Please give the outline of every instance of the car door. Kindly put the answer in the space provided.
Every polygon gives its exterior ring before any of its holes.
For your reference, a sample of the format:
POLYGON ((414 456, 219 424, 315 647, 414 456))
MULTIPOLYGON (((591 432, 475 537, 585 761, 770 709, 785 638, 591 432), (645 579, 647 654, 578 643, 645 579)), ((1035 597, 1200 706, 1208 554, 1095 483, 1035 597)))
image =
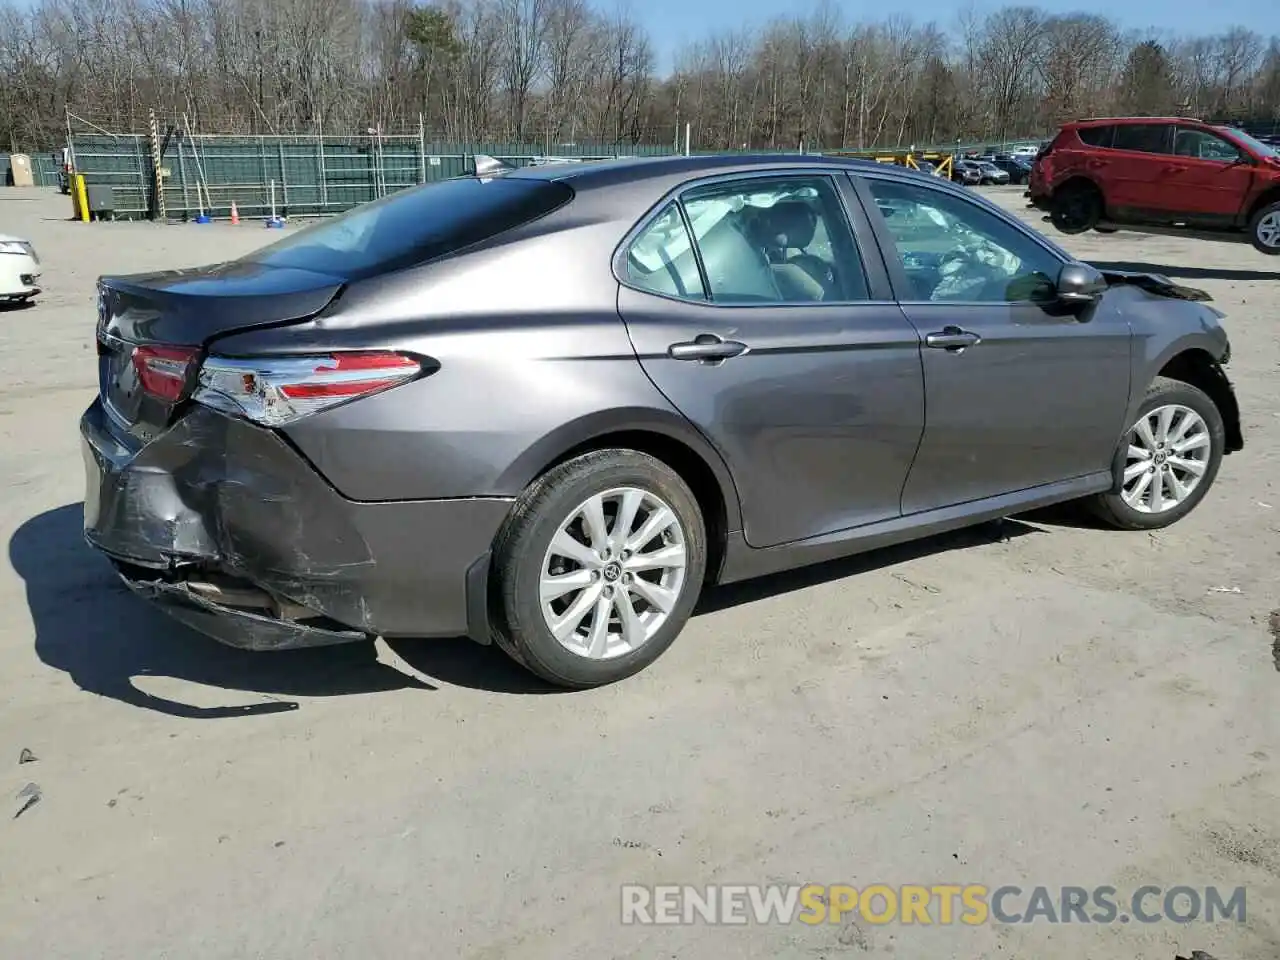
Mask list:
POLYGON ((1172 152, 1172 125, 1167 123, 1123 123, 1115 126, 1111 150, 1101 151, 1093 160, 1106 164, 1099 172, 1104 183, 1108 209, 1111 214, 1123 218, 1154 219, 1163 220, 1175 218, 1180 198, 1168 189, 1169 178, 1174 171, 1172 152))
MULTIPOLYGON (((844 175, 814 172, 716 178, 687 187, 637 229, 618 257, 619 307, 642 366, 658 388, 716 447, 730 469, 741 501, 745 539, 752 547, 768 547, 899 516, 901 490, 924 425, 919 336, 892 299, 884 264, 875 254, 864 258, 847 216, 853 190, 844 175)), ((868 242, 870 230, 859 207, 855 226, 868 242)))
POLYGON ((1179 211, 1199 224, 1207 226, 1229 226, 1236 223, 1250 194, 1255 174, 1251 159, 1233 143, 1213 132, 1193 125, 1180 124, 1175 128, 1173 153, 1166 187, 1178 197, 1179 211))
POLYGON ((1011 493, 1109 469, 1129 397, 1131 334, 1123 316, 1102 310, 1068 313, 1047 302, 1064 258, 1021 225, 989 204, 937 186, 867 174, 859 176, 860 191, 880 237, 904 313, 922 335, 926 406, 925 433, 903 491, 902 512, 912 514, 1011 493))

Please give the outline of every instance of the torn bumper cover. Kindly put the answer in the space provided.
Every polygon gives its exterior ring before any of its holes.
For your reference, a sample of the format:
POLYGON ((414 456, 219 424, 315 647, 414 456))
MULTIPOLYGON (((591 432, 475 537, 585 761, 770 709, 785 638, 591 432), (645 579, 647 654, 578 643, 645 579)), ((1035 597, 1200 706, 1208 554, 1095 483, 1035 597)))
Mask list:
POLYGON ((178 619, 226 644, 251 649, 280 649, 355 641, 375 636, 469 636, 488 643, 485 590, 490 544, 510 507, 510 499, 485 497, 377 503, 355 502, 342 497, 282 437, 269 430, 199 407, 145 445, 121 440, 99 398, 83 415, 81 429, 86 478, 84 533, 87 541, 111 559, 126 585, 178 619))

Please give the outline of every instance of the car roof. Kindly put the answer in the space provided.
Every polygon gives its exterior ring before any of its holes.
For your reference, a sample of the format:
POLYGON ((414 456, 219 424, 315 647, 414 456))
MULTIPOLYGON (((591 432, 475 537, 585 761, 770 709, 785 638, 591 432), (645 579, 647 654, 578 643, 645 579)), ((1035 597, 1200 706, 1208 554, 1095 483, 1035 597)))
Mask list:
POLYGON ((569 164, 549 164, 519 168, 504 174, 507 178, 548 180, 566 183, 578 189, 634 183, 677 175, 692 178, 705 174, 710 175, 799 168, 843 170, 888 170, 908 176, 924 176, 907 168, 856 158, 797 153, 793 154, 728 154, 624 158, 569 164))
POLYGON ((1202 119, 1187 117, 1131 117, 1094 117, 1074 121, 1066 126, 1077 126, 1101 124, 1124 124, 1128 123, 1139 124, 1164 123, 1185 123, 1206 124, 1202 119))

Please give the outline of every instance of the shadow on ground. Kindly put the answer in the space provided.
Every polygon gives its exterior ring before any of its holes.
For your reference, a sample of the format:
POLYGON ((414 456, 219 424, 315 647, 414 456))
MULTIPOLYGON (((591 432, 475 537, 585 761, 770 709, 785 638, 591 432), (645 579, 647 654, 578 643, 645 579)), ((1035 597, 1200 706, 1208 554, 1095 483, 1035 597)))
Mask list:
MULTIPOLYGON (((23 581, 36 634, 35 649, 42 662, 69 675, 81 690, 179 718, 208 719, 261 715, 296 710, 299 698, 359 695, 404 689, 437 690, 434 684, 379 660, 373 642, 294 651, 254 652, 235 650, 184 627, 137 598, 116 578, 107 562, 84 544, 82 537, 82 505, 76 502, 41 514, 22 524, 9 543, 10 562, 23 581), (148 694, 134 683, 141 677, 166 677, 258 697, 253 703, 233 702, 223 706, 198 706, 148 694)), ((1041 531, 1028 523, 1007 519, 896 547, 706 591, 696 613, 709 613, 945 551, 969 548, 1041 531)), ((389 640, 387 647, 417 673, 444 684, 510 694, 543 694, 561 691, 540 681, 509 660, 499 649, 463 640, 389 640)))
POLYGON ((1124 272, 1153 273, 1176 279, 1190 279, 1236 281, 1271 281, 1280 280, 1280 271, 1265 271, 1204 267, 1179 266, 1139 262, 1121 262, 1090 260, 1090 264, 1099 269, 1124 272))
POLYGON ((299 703, 288 698, 334 696, 427 686, 422 681, 378 661, 373 643, 265 654, 235 650, 187 629, 134 596, 115 576, 107 562, 87 547, 82 538, 82 504, 62 506, 34 517, 17 530, 9 544, 10 562, 23 581, 36 635, 35 649, 42 662, 67 673, 82 690, 176 717, 199 719, 257 715, 295 710, 299 703), (211 707, 191 705, 154 696, 136 687, 133 679, 148 676, 169 677, 236 692, 264 695, 268 700, 211 707))

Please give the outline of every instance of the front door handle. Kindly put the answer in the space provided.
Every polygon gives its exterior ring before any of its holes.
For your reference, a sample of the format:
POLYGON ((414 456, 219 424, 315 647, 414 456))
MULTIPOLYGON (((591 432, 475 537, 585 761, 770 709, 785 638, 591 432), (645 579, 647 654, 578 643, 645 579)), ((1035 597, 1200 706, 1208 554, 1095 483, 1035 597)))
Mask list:
POLYGON ((1162 169, 1162 174, 1168 175, 1186 172, 1187 167, 1183 166, 1168 166, 1162 169))
POLYGON ((925 343, 930 348, 946 349, 957 353, 967 347, 974 346, 981 342, 981 338, 978 334, 964 330, 957 326, 948 325, 943 331, 927 334, 925 343))
POLYGON ((721 361, 741 355, 747 351, 747 345, 738 341, 726 340, 714 334, 700 334, 691 341, 671 344, 667 350, 672 359, 707 362, 721 361))

